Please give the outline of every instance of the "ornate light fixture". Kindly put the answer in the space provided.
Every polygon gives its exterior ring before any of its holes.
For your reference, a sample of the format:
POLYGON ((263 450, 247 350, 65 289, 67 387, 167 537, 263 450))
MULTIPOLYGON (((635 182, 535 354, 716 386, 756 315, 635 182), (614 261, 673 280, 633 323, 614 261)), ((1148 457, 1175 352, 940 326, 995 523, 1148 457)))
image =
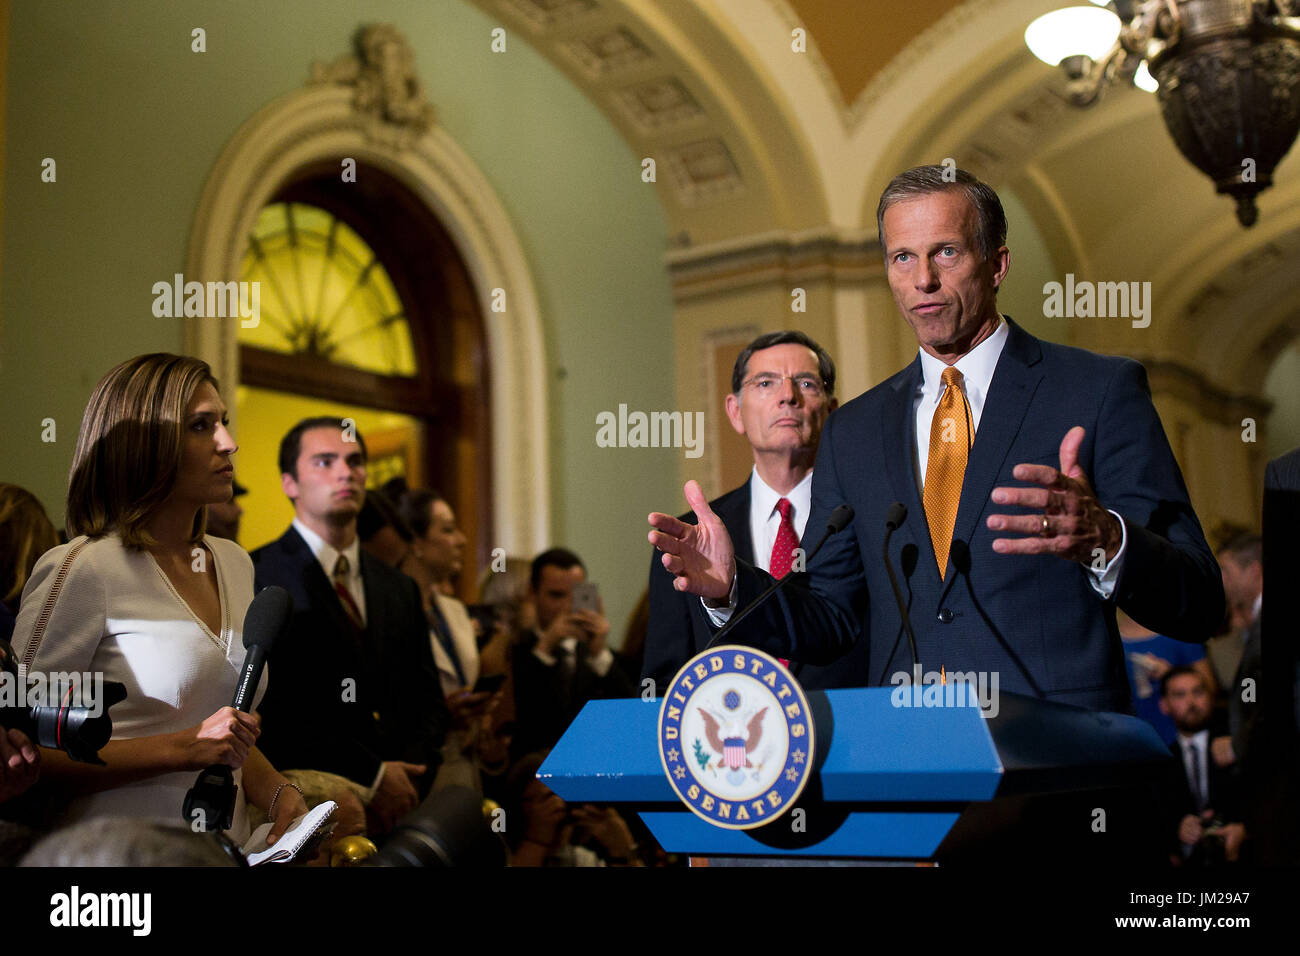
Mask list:
POLYGON ((1257 221, 1256 195, 1272 185, 1272 172, 1294 142, 1300 123, 1300 0, 1113 0, 1105 5, 1093 0, 1094 6, 1065 8, 1036 19, 1025 32, 1026 45, 1041 59, 1066 71, 1068 101, 1081 108, 1094 104, 1108 83, 1129 82, 1158 95, 1165 125, 1182 154, 1215 182, 1217 191, 1236 198, 1238 220, 1247 228, 1257 221))

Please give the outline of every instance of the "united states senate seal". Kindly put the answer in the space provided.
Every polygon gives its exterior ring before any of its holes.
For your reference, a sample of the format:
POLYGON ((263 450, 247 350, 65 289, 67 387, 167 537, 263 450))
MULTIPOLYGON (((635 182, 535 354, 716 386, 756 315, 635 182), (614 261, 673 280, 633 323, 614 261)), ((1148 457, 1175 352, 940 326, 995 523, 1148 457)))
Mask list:
POLYGON ((703 651, 684 665, 667 688, 659 714, 658 737, 661 762, 670 783, 681 800, 696 814, 716 826, 732 829, 748 829, 770 823, 795 804, 809 777, 814 751, 814 729, 805 693, 787 669, 776 658, 753 648, 729 645, 703 651))

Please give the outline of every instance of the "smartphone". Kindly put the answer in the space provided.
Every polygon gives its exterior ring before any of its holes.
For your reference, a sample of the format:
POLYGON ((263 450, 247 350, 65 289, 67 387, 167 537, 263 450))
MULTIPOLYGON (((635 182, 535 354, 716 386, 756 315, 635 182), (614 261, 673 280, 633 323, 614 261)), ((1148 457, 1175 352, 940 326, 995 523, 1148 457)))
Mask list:
POLYGON ((599 595, 597 583, 591 582, 580 582, 575 585, 572 598, 572 610, 576 612, 584 610, 599 612, 599 595))
POLYGON ((496 613, 495 606, 490 604, 474 604, 466 606, 470 618, 478 623, 478 631, 477 638, 480 649, 493 635, 495 629, 496 613))
POLYGON ((506 674, 494 674, 492 675, 483 675, 479 677, 473 689, 473 693, 494 693, 500 689, 506 678, 506 674))

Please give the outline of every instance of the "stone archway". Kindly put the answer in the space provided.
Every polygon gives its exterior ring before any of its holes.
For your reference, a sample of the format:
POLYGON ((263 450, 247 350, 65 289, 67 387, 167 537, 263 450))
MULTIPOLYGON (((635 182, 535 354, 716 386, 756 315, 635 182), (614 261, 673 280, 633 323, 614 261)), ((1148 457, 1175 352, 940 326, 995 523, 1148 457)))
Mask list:
MULTIPOLYGON (((223 149, 204 187, 191 230, 185 276, 200 282, 237 279, 247 240, 259 211, 297 170, 346 157, 380 169, 399 181, 432 210, 450 234, 469 269, 482 312, 494 317, 485 330, 491 355, 492 493, 496 527, 491 530, 493 544, 512 553, 534 553, 546 545, 549 525, 549 454, 546 423, 545 345, 536 290, 521 244, 490 183, 454 140, 436 124, 413 75, 398 76, 404 96, 398 102, 384 92, 382 66, 347 56, 334 64, 314 67, 310 84, 274 100, 242 125, 223 149)), ((224 386, 232 388, 240 383, 235 323, 186 319, 185 349, 209 362, 224 386)))

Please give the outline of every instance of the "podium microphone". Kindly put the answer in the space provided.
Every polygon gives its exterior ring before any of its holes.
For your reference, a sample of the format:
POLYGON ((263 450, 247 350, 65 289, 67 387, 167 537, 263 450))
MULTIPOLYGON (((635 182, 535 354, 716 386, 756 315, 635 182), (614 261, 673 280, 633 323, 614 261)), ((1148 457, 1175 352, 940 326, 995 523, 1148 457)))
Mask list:
MULTIPOLYGON (((292 598, 283 587, 269 586, 256 595, 245 614, 243 636, 246 655, 232 703, 236 710, 248 713, 251 709, 267 655, 278 637, 286 627, 293 609, 292 598)), ((194 786, 187 792, 183 807, 183 820, 197 830, 228 830, 232 825, 237 789, 233 779, 233 769, 227 765, 217 763, 201 771, 194 786)))
POLYGON ((894 502, 889 508, 886 518, 886 533, 882 550, 883 558, 896 602, 909 643, 914 664, 914 673, 917 683, 920 683, 921 666, 908 610, 903 600, 889 552, 889 542, 892 535, 904 522, 907 516, 907 508, 902 502, 894 502))
MULTIPOLYGON (((721 643, 722 638, 793 576, 788 574, 776 580, 746 607, 735 614, 731 618, 706 645, 705 651, 721 643)), ((826 530, 822 537, 808 557, 809 564, 831 535, 840 531, 852 521, 854 516, 854 509, 846 504, 841 504, 833 510, 827 522, 826 530)))

